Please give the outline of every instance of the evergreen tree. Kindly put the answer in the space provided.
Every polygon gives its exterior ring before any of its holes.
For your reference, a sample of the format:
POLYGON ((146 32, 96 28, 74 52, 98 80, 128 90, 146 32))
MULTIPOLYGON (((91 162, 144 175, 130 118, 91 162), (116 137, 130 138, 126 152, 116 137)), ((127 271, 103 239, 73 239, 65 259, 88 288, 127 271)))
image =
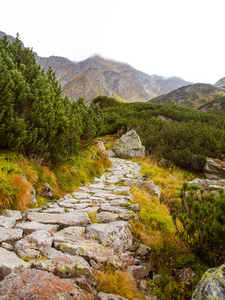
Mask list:
POLYGON ((98 108, 90 109, 85 106, 82 100, 72 103, 66 98, 62 98, 61 92, 61 87, 57 81, 54 73, 51 68, 46 72, 37 66, 33 52, 28 48, 23 47, 18 34, 16 40, 10 44, 6 37, 0 41, 0 145, 1 149, 7 149, 19 151, 27 155, 46 161, 59 161, 69 157, 79 151, 82 138, 85 143, 92 141, 98 132, 101 125, 101 114, 98 108))
POLYGON ((194 252, 201 260, 206 262, 211 266, 221 263, 222 259, 225 254, 225 196, 224 189, 221 189, 219 197, 217 197, 213 194, 206 196, 203 190, 201 190, 196 186, 189 186, 185 183, 181 192, 181 203, 176 205, 176 213, 172 216, 179 236, 192 248, 194 252), (182 228, 179 224, 178 219, 182 223, 182 228))

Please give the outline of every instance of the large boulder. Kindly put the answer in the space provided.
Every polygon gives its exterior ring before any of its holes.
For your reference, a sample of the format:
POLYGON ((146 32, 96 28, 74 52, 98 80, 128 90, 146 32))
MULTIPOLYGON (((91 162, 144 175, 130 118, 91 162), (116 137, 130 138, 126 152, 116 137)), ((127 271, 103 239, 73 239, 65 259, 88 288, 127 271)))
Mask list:
POLYGON ((116 155, 116 156, 121 157, 144 157, 145 155, 145 148, 142 144, 140 139, 135 130, 132 130, 121 136, 121 138, 115 142, 112 149, 116 155))
POLYGON ((194 290, 191 300, 195 300, 214 299, 225 299, 225 264, 224 264, 217 268, 213 268, 206 271, 194 290))
POLYGON ((72 255, 76 256, 76 255, 84 257, 88 261, 92 260, 98 264, 101 265, 107 264, 114 267, 116 269, 121 267, 122 265, 121 261, 118 256, 115 255, 113 249, 108 248, 96 243, 97 242, 86 241, 82 241, 80 242, 74 243, 72 244, 68 243, 64 243, 60 244, 59 249, 61 252, 72 255))
POLYGON ((129 249, 132 245, 133 244, 131 231, 130 230, 130 226, 127 222, 123 221, 114 221, 116 222, 112 222, 105 224, 99 224, 95 223, 89 226, 86 230, 88 237, 93 238, 99 240, 102 245, 108 247, 112 248, 118 253, 123 252, 129 249))
POLYGON ((10 300, 17 299, 29 300, 31 299, 66 300, 75 300, 91 299, 79 288, 74 284, 67 283, 58 277, 51 273, 45 271, 32 269, 29 269, 25 271, 14 274, 7 275, 4 280, 0 282, 0 299, 10 300))
POLYGON ((211 179, 225 179, 225 162, 218 159, 206 158, 206 163, 204 167, 204 173, 206 177, 206 178, 211 179))

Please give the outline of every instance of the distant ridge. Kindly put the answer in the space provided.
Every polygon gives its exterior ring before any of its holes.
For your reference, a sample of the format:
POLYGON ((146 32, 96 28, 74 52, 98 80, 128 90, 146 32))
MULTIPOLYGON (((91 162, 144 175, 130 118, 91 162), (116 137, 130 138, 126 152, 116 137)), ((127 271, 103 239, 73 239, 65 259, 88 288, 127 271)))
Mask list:
POLYGON ((210 84, 197 83, 191 85, 185 86, 177 89, 169 93, 155 98, 151 100, 150 101, 150 102, 155 103, 170 103, 179 105, 187 107, 197 108, 204 104, 209 102, 215 99, 220 97, 225 96, 225 91, 215 86, 210 84))
POLYGON ((191 83, 189 83, 178 77, 165 78, 161 76, 153 75, 149 75, 137 70, 129 65, 124 63, 116 62, 112 60, 107 60, 99 56, 93 56, 83 61, 75 63, 59 57, 39 58, 37 60, 43 68, 44 67, 51 65, 56 74, 57 78, 62 85, 63 90, 63 94, 68 96, 71 100, 75 100, 82 96, 86 103, 90 103, 92 99, 99 95, 104 95, 115 98, 120 101, 132 102, 141 101, 147 101, 159 95, 170 92, 172 90, 191 83))
MULTIPOLYGON (((185 81, 181 78, 177 77, 172 77, 166 78, 162 76, 154 75, 149 75, 142 72, 125 63, 118 62, 111 60, 105 59, 97 55, 80 62, 73 62, 68 59, 63 57, 51 56, 47 58, 38 56, 38 54, 35 55, 37 63, 41 65, 42 68, 48 69, 50 65, 55 72, 57 80, 61 84, 64 96, 68 96, 72 101, 76 101, 80 97, 84 98, 85 103, 90 104, 93 98, 99 95, 104 95, 116 98, 117 100, 126 102, 147 101, 160 95, 168 93, 175 89, 188 85, 190 82, 185 81)), ((1 31, 0 38, 7 34, 2 32, 1 31)), ((9 36, 10 41, 13 41, 13 37, 9 36)))

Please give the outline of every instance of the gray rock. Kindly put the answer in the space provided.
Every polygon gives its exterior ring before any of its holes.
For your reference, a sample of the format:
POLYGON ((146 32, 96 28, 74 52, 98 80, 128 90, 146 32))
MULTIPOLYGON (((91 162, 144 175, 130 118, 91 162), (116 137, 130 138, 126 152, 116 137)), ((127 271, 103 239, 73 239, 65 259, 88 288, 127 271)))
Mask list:
POLYGON ((95 238, 99 240, 103 246, 111 247, 112 248, 117 252, 124 252, 132 246, 132 235, 130 231, 130 226, 127 222, 123 221, 115 221, 117 222, 112 222, 105 224, 93 224, 86 228, 87 235, 91 238, 95 238))
POLYGON ((90 197, 91 195, 87 193, 78 191, 75 191, 71 194, 73 194, 74 198, 79 199, 86 199, 90 197))
POLYGON ((42 230, 44 230, 50 233, 51 234, 56 233, 58 229, 58 225, 56 225, 44 224, 32 221, 33 222, 25 222, 16 224, 15 228, 19 228, 22 229, 24 234, 29 234, 35 231, 42 230))
POLYGON ((139 256, 144 257, 150 253, 151 249, 152 248, 150 248, 144 244, 140 243, 137 248, 135 252, 136 255, 139 256))
POLYGON ((101 292, 99 293, 98 294, 96 299, 99 300, 129 300, 126 298, 124 298, 118 295, 105 293, 101 292))
POLYGON ((96 139, 97 145, 97 147, 104 151, 106 151, 106 150, 103 140, 99 139, 96 139))
POLYGON ((118 219, 118 214, 113 213, 104 211, 103 212, 97 213, 95 216, 96 220, 100 223, 107 223, 115 221, 119 220, 118 219))
POLYGON ((130 209, 135 212, 139 212, 140 211, 140 207, 139 203, 134 203, 136 204, 133 204, 127 207, 129 209, 130 209))
POLYGON ((59 207, 55 207, 57 208, 48 208, 43 210, 44 213, 54 213, 57 214, 55 213, 60 214, 65 213, 65 208, 59 207))
POLYGON ((24 232, 20 229, 7 229, 0 227, 0 242, 6 242, 10 244, 16 241, 21 239, 22 237, 22 233, 24 232))
POLYGON ((57 258, 61 258, 65 257, 65 254, 59 251, 52 247, 51 248, 47 248, 43 249, 43 255, 49 259, 57 258))
POLYGON ((107 150, 108 155, 111 157, 115 157, 116 156, 115 152, 111 150, 107 150))
POLYGON ((143 146, 142 145, 141 141, 135 130, 132 130, 121 136, 121 138, 114 143, 112 150, 115 152, 116 156, 122 157, 120 156, 135 157, 144 157, 145 155, 145 147, 143 146))
POLYGON ((137 180, 126 180, 123 182, 125 185, 132 186, 137 186, 137 187, 146 189, 148 192, 154 196, 156 196, 159 200, 160 198, 161 192, 161 188, 160 190, 159 186, 155 185, 153 181, 146 181, 135 179, 137 180))
POLYGON ((206 158, 206 163, 203 171, 206 177, 206 178, 211 179, 225 179, 225 162, 218 159, 206 158))
POLYGON ((54 241, 54 245, 62 243, 65 243, 70 242, 68 243, 76 242, 82 239, 85 233, 85 227, 70 226, 60 231, 59 231, 53 235, 54 241))
POLYGON ((50 233, 44 230, 38 230, 28 235, 25 239, 31 242, 31 243, 35 243, 37 246, 41 251, 46 248, 50 248, 51 247, 53 242, 53 238, 50 233))
POLYGON ((36 269, 51 272, 61 278, 71 278, 85 276, 85 277, 89 284, 93 286, 97 286, 98 285, 98 281, 97 280, 93 274, 89 265, 85 260, 85 259, 79 256, 71 256, 69 257, 64 255, 64 257, 56 258, 54 258, 50 260, 46 260, 35 262, 33 265, 36 269))
POLYGON ((51 187, 48 183, 44 183, 42 186, 42 188, 39 192, 39 196, 40 195, 48 199, 53 199, 54 195, 53 191, 51 187))
POLYGON ((194 291, 191 299, 194 300, 216 299, 225 299, 225 264, 224 264, 217 268, 213 268, 206 271, 197 285, 194 291))
POLYGON ((91 222, 87 214, 88 213, 80 212, 76 212, 61 214, 54 214, 44 213, 32 212, 27 214, 29 215, 27 216, 30 221, 33 221, 46 224, 57 224, 62 227, 75 226, 86 226, 91 223, 91 222))
POLYGON ((10 217, 0 216, 0 227, 7 228, 5 229, 10 229, 14 228, 15 224, 16 224, 16 220, 15 219, 10 217))
POLYGON ((119 258, 115 255, 113 250, 109 248, 105 247, 94 242, 88 241, 82 241, 84 242, 79 242, 71 244, 69 243, 64 243, 60 245, 59 250, 64 253, 81 256, 88 260, 92 260, 96 262, 98 264, 105 264, 112 265, 115 269, 119 268, 123 265, 122 264, 119 258))
POLYGON ((40 253, 40 251, 33 249, 28 248, 24 250, 25 251, 19 250, 17 251, 17 255, 22 259, 30 259, 39 257, 40 253))
POLYGON ((6 209, 2 211, 3 216, 15 219, 17 222, 17 220, 21 220, 22 218, 21 211, 15 210, 6 209))
POLYGON ((147 274, 147 270, 145 266, 140 265, 138 266, 135 265, 133 266, 128 267, 127 272, 128 270, 128 273, 132 274, 132 275, 138 282, 145 278, 147 274))
POLYGON ((0 248, 0 280, 4 279, 3 278, 17 269, 22 268, 27 268, 30 266, 29 263, 26 263, 17 256, 14 252, 8 251, 6 249, 0 248))
POLYGON ((1 247, 9 251, 14 251, 14 247, 10 244, 3 242, 1 245, 1 247))
POLYGON ((36 192, 34 188, 32 194, 32 199, 31 200, 34 205, 38 206, 38 203, 36 197, 36 192))

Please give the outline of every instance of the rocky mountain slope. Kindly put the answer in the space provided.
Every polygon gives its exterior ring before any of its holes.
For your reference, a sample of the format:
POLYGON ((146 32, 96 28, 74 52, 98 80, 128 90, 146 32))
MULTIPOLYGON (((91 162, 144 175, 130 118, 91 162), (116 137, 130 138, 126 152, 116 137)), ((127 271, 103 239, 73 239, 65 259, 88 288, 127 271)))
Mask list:
POLYGON ((215 86, 224 90, 225 90, 225 77, 222 78, 214 84, 215 86))
POLYGON ((213 85, 200 83, 196 83, 198 84, 194 84, 182 87, 173 91, 169 93, 155 98, 151 100, 150 101, 150 102, 155 103, 171 103, 179 105, 188 107, 197 108, 202 105, 215 99, 220 97, 225 96, 225 91, 213 85))
POLYGON ((199 107, 199 109, 203 111, 208 112, 212 110, 221 112, 225 112, 225 97, 221 97, 221 98, 216 99, 205 104, 199 107))
POLYGON ((189 83, 178 77, 165 78, 161 76, 153 75, 149 75, 135 69, 127 64, 104 59, 98 56, 93 56, 83 61, 76 63, 67 60, 63 58, 52 57, 48 58, 38 58, 37 60, 43 68, 44 67, 51 65, 56 74, 58 80, 61 84, 63 89, 63 94, 68 96, 71 100, 75 100, 82 96, 86 103, 90 103, 92 99, 99 95, 104 95, 116 98, 117 100, 129 102, 138 101, 146 101, 162 94, 167 93, 174 89, 188 84, 189 83))
MULTIPOLYGON (((161 76, 153 75, 149 75, 139 71, 127 64, 104 59, 98 56, 94 56, 80 62, 74 62, 62 57, 52 56, 47 58, 39 57, 37 53, 35 56, 38 64, 47 69, 50 65, 55 72, 57 79, 62 87, 64 96, 68 96, 73 102, 80 97, 83 97, 85 102, 89 104, 93 98, 99 95, 104 95, 115 98, 120 101, 130 102, 137 101, 147 101, 155 97, 169 92, 180 87, 191 84, 178 77, 165 78, 161 76)), ((7 34, 0 31, 0 38, 7 34)), ((14 38, 9 36, 10 41, 12 42, 14 38)))

